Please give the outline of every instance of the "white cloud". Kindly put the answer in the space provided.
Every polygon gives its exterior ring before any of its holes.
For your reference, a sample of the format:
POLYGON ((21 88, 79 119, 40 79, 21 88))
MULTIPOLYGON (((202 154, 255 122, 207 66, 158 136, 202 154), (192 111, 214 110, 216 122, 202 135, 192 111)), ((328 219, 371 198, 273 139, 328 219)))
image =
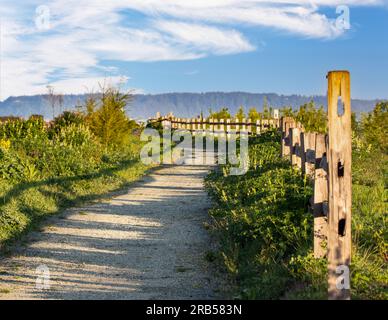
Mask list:
POLYGON ((43 3, 37 0, 28 0, 21 2, 10 0, 3 0, 0 8, 1 28, 1 68, 0 99, 15 95, 41 93, 49 82, 62 87, 62 92, 80 92, 84 83, 88 85, 106 77, 120 78, 120 71, 101 62, 106 60, 129 61, 156 61, 196 59, 210 55, 233 54, 255 50, 259 45, 252 44, 243 32, 240 26, 245 25, 256 28, 270 28, 304 37, 317 38, 334 38, 339 36, 345 31, 336 29, 334 21, 321 12, 321 8, 333 7, 338 5, 367 6, 385 4, 387 0, 197 0, 193 1, 175 0, 54 0, 48 3, 51 15, 50 30, 38 30, 34 24, 35 8, 43 3), (125 15, 124 10, 136 10, 146 17, 138 24, 125 20, 131 17, 125 15))
POLYGON ((244 37, 243 35, 235 30, 230 30, 218 28, 197 24, 172 21, 162 20, 154 24, 157 29, 167 33, 177 45, 187 46, 187 45, 191 46, 197 50, 204 52, 208 51, 217 54, 229 54, 250 51, 256 49, 244 37))

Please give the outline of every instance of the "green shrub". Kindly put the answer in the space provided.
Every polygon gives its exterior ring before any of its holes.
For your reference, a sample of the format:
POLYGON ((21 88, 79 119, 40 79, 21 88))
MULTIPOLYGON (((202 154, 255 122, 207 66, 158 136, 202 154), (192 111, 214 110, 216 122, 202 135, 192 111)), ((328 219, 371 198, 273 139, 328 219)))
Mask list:
POLYGON ((75 148, 84 146, 88 144, 92 144, 95 143, 95 139, 93 135, 88 127, 82 124, 69 124, 71 125, 64 126, 60 128, 54 137, 55 142, 62 146, 66 146, 75 148))
POLYGON ((50 137, 52 137, 57 134, 58 134, 60 130, 66 127, 73 125, 73 126, 77 126, 81 125, 85 123, 85 117, 82 113, 78 112, 70 111, 65 111, 60 115, 55 118, 52 123, 49 131, 50 137))
POLYGON ((88 125, 93 133, 105 147, 114 147, 121 146, 126 140, 136 126, 135 122, 129 119, 126 115, 126 107, 128 103, 132 99, 132 95, 125 93, 121 93, 119 89, 115 88, 110 88, 104 89, 101 94, 100 103, 92 99, 88 101, 87 108, 87 113, 86 120, 88 125))
POLYGON ((231 117, 231 115, 228 109, 229 108, 222 108, 221 110, 217 112, 213 112, 211 109, 209 112, 209 118, 218 119, 218 120, 223 119, 230 119, 231 117))
POLYGON ((39 118, 32 118, 28 120, 15 120, 6 122, 0 125, 0 139, 9 139, 14 140, 35 138, 47 134, 44 123, 43 119, 39 118))
POLYGON ((301 106, 298 111, 294 112, 294 117, 296 121, 302 124, 306 131, 313 132, 326 133, 327 129, 327 115, 323 107, 315 108, 314 102, 312 101, 308 103, 301 106))
POLYGON ((388 153, 388 141, 387 137, 388 127, 388 102, 379 102, 376 106, 372 112, 366 115, 364 114, 361 121, 361 127, 362 135, 366 143, 371 145, 386 154, 388 153))

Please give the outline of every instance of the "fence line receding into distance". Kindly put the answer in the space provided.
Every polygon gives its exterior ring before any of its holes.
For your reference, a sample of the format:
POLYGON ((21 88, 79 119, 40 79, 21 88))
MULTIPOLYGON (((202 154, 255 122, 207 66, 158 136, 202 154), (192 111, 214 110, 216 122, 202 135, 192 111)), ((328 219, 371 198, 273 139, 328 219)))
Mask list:
POLYGON ((301 124, 291 117, 278 117, 278 109, 274 112, 275 118, 259 120, 253 122, 249 119, 229 119, 177 118, 171 115, 164 117, 157 116, 150 122, 161 122, 163 127, 190 131, 194 134, 221 136, 231 133, 247 133, 251 135, 258 135, 271 128, 278 128, 281 133, 281 156, 289 159, 291 165, 298 168, 308 177, 314 188, 314 193, 310 202, 310 208, 314 218, 314 257, 318 259, 327 258, 328 272, 328 299, 350 299, 350 286, 349 271, 351 256, 351 136, 350 75, 348 71, 333 71, 328 73, 328 133, 324 134, 306 131, 301 124))

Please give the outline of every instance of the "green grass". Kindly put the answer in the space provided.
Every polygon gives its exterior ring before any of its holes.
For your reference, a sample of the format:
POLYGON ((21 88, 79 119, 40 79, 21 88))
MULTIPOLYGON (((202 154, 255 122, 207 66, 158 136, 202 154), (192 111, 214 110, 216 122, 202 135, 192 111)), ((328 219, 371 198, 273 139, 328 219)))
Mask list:
MULTIPOLYGON (((119 190, 141 177, 149 167, 141 163, 139 158, 140 150, 144 144, 140 140, 139 136, 133 133, 131 128, 126 128, 126 133, 118 143, 103 144, 100 136, 94 134, 86 115, 68 112, 57 118, 50 126, 46 126, 42 119, 34 119, 13 121, 0 124, 0 248, 5 252, 9 251, 8 244, 37 226, 47 216, 56 214, 66 208, 105 196, 114 191, 119 190)), ((125 112, 119 108, 121 113, 125 112)))
POLYGON ((14 184, 10 184, 3 180, 0 180, 0 247, 3 248, 8 244, 39 225, 39 222, 47 216, 56 214, 64 209, 75 205, 79 205, 87 201, 98 199, 109 194, 111 192, 119 190, 140 178, 149 168, 137 160, 128 160, 108 169, 104 169, 89 175, 53 178, 28 183, 24 182, 14 184))
MULTIPOLYGON (((249 299, 327 299, 327 272, 325 259, 315 259, 312 252, 313 244, 313 217, 308 211, 308 203, 313 191, 307 180, 299 170, 291 168, 289 162, 279 158, 280 136, 275 132, 270 132, 250 140, 250 168, 246 175, 240 176, 227 176, 223 174, 229 171, 228 165, 211 173, 206 180, 206 186, 215 203, 210 213, 213 218, 211 229, 217 236, 220 242, 220 248, 216 262, 220 261, 236 283, 234 297, 249 299)), ((355 140, 353 150, 353 213, 352 226, 353 249, 351 271, 352 299, 387 299, 388 275, 386 264, 386 248, 387 230, 386 226, 387 198, 387 156, 379 150, 355 146, 360 142, 355 140)))

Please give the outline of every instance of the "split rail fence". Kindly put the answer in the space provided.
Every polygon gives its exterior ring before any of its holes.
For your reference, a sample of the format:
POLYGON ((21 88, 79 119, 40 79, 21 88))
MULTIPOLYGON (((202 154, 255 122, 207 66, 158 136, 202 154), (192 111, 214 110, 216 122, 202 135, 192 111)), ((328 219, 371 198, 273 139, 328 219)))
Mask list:
MULTIPOLYGON (((316 259, 327 258, 328 264, 328 293, 329 299, 350 299, 350 287, 345 284, 350 283, 349 276, 349 269, 351 258, 351 117, 350 74, 346 71, 333 71, 328 73, 328 134, 323 134, 312 132, 306 132, 301 124, 296 122, 293 117, 286 117, 260 120, 253 122, 249 119, 228 119, 224 120, 191 118, 159 117, 150 121, 160 121, 163 126, 190 131, 194 134, 197 132, 208 133, 212 135, 243 132, 252 135, 257 135, 271 128, 278 128, 281 132, 281 156, 289 158, 291 165, 301 169, 302 173, 309 177, 314 189, 314 194, 310 202, 311 211, 314 217, 314 255, 316 259)), ((278 115, 278 110, 274 113, 278 115)))
POLYGON ((281 148, 282 157, 289 157, 291 164, 301 169, 303 173, 310 177, 314 187, 314 194, 311 200, 311 207, 314 218, 314 257, 319 258, 328 258, 328 289, 329 299, 350 299, 350 289, 349 268, 351 260, 351 147, 351 109, 350 86, 350 74, 346 71, 333 71, 328 73, 328 134, 323 134, 312 132, 305 132, 302 125, 289 116, 281 119, 281 131, 282 135, 281 148))
POLYGON ((210 118, 211 119, 201 118, 179 118, 171 116, 158 117, 149 121, 154 122, 160 122, 163 127, 169 127, 173 129, 187 130, 194 134, 200 133, 214 135, 227 133, 226 134, 236 133, 234 134, 244 133, 250 135, 257 135, 272 128, 279 128, 280 124, 280 120, 277 116, 277 110, 275 110, 275 118, 258 120, 256 121, 251 121, 251 119, 219 119, 221 120, 210 118))

